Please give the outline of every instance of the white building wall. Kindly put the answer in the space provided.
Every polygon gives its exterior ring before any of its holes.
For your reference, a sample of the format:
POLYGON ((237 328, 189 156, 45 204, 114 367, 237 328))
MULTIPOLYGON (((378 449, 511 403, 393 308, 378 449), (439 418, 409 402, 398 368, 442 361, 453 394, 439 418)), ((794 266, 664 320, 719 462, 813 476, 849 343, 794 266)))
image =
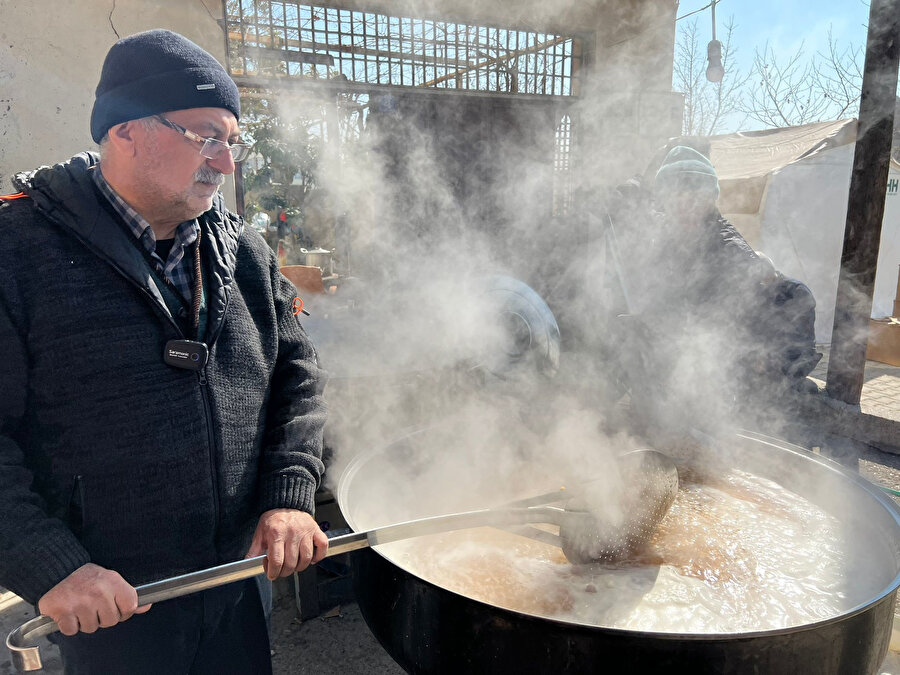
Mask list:
MULTIPOLYGON (((166 28, 180 33, 202 46, 224 64, 225 58, 225 37, 217 20, 222 19, 222 2, 216 0, 0 0, 0 195, 11 192, 10 178, 16 172, 59 162, 78 152, 97 148, 90 136, 89 123, 95 89, 106 52, 119 37, 154 28, 166 28)), ((233 183, 229 189, 225 196, 233 196, 233 183)))
POLYGON ((878 318, 893 315, 893 304, 898 292, 898 273, 900 273, 900 171, 893 170, 889 172, 888 193, 886 197, 884 223, 880 245, 878 270, 875 285, 875 297, 872 316, 878 318))

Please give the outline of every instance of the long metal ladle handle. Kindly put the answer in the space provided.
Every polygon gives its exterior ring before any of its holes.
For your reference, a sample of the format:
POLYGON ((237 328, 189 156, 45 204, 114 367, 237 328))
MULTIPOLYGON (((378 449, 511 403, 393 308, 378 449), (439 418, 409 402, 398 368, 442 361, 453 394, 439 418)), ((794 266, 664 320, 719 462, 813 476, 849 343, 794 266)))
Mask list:
MULTIPOLYGON (((368 547, 424 535, 488 525, 511 525, 542 522, 560 525, 565 518, 565 511, 560 508, 543 506, 505 509, 487 509, 421 519, 339 536, 330 539, 326 557, 368 547)), ((150 583, 136 587, 139 606, 159 602, 256 576, 264 572, 265 555, 254 557, 150 583)), ((28 621, 9 633, 5 641, 14 667, 21 672, 33 671, 42 669, 39 647, 32 644, 34 640, 60 630, 55 621, 49 617, 41 615, 28 621)))
MULTIPOLYGON (((257 557, 242 560, 195 572, 182 575, 136 587, 139 606, 170 599, 255 576, 264 572, 265 554, 257 557)), ((12 664, 19 671, 25 672, 43 669, 38 645, 33 644, 36 639, 58 631, 59 627, 53 619, 43 614, 28 621, 9 633, 6 639, 6 645, 10 653, 12 664)))

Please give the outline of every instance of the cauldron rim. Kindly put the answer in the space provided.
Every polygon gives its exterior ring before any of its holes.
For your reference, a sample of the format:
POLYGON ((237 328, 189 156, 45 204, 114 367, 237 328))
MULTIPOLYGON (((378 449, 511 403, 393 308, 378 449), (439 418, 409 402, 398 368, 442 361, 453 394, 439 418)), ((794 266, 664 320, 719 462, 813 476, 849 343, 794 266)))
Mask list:
MULTIPOLYGON (((878 593, 866 600, 836 615, 815 621, 774 629, 708 633, 700 632, 681 633, 677 632, 648 631, 613 627, 525 612, 480 600, 424 578, 380 552, 377 547, 359 553, 377 555, 392 566, 434 589, 447 593, 495 612, 506 613, 531 620, 545 621, 563 627, 572 627, 602 631, 615 635, 661 640, 714 642, 784 636, 818 629, 844 621, 876 607, 900 588, 900 568, 895 574, 892 580, 878 593)), ((801 447, 755 431, 740 429, 735 436, 776 447, 780 451, 800 456, 806 461, 810 461, 846 480, 850 480, 877 502, 892 518, 896 527, 900 530, 900 506, 869 480, 824 457, 816 455, 801 447)), ((430 427, 413 431, 389 442, 382 446, 360 454, 352 459, 340 477, 336 494, 339 507, 350 526, 355 528, 352 517, 345 512, 343 505, 347 487, 353 475, 368 458, 376 455, 388 447, 414 438, 429 431, 430 427)))

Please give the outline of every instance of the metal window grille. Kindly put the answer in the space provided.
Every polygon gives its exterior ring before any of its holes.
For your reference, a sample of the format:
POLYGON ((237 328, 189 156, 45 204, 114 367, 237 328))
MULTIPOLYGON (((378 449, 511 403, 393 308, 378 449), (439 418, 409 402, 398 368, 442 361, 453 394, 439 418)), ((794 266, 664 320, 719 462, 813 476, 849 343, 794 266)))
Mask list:
POLYGON ((354 83, 416 87, 429 87, 517 94, 569 96, 578 95, 581 60, 581 42, 578 37, 421 18, 408 17, 275 0, 224 0, 230 71, 235 76, 342 78, 354 83))
POLYGON ((556 140, 554 156, 553 189, 553 214, 558 215, 568 215, 572 205, 572 120, 567 113, 561 119, 556 129, 556 140))

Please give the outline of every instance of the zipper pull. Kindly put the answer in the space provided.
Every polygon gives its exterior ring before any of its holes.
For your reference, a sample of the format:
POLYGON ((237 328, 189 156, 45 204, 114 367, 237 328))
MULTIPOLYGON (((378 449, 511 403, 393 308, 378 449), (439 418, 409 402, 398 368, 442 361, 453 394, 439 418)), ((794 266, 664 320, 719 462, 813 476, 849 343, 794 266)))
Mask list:
POLYGON ((206 386, 207 382, 205 374, 205 368, 202 369, 198 371, 199 381, 199 382, 201 386, 206 386))

